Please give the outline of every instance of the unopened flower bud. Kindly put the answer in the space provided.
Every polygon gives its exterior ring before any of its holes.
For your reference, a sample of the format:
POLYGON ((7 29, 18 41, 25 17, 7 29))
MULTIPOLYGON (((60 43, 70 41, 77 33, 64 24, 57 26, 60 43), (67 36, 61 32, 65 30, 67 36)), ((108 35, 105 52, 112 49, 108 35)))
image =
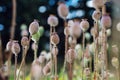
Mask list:
POLYGON ((52 15, 51 15, 48 17, 48 21, 47 21, 50 26, 53 27, 57 26, 58 24, 58 18, 56 16, 52 15))
POLYGON ((58 7, 58 13, 61 18, 65 19, 67 16, 69 12, 68 7, 64 4, 66 3, 60 3, 58 7))
POLYGON ((35 20, 30 24, 29 29, 29 31, 31 35, 32 35, 38 32, 39 26, 39 22, 38 24, 37 20, 35 20))

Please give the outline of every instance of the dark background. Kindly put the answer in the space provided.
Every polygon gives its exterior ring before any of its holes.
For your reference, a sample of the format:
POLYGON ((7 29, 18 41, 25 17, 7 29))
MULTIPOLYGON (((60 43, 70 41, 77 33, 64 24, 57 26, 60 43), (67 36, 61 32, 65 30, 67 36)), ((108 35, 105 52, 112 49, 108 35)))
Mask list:
MULTIPOLYGON (((57 30, 59 37, 60 35, 60 44, 58 45, 59 51, 59 61, 64 60, 63 55, 64 57, 64 28, 63 24, 64 24, 62 19, 58 16, 57 12, 58 2, 64 0, 17 0, 17 14, 16 23, 17 23, 16 27, 15 36, 15 40, 19 40, 20 43, 21 37, 20 33, 21 33, 20 27, 22 24, 26 24, 28 28, 29 26, 29 25, 34 19, 38 19, 40 22, 38 23, 42 26, 44 26, 45 31, 43 36, 40 39, 39 44, 38 57, 41 50, 45 50, 49 51, 49 28, 50 28, 48 24, 47 23, 47 19, 50 14, 55 14, 59 19, 59 24, 56 28, 56 32, 57 30), (46 11, 43 13, 42 13, 38 10, 40 6, 44 6, 46 7, 46 11)), ((0 6, 3 10, 0 13, 0 25, 1 23, 4 27, 4 29, 5 30, 1 31, 2 39, 3 55, 6 45, 9 40, 10 36, 10 30, 12 14, 12 0, 0 0, 0 6)), ((85 12, 84 15, 77 17, 79 16, 75 16, 71 18, 68 19, 73 19, 77 18, 78 19, 87 18, 90 24, 90 27, 94 26, 93 25, 93 21, 91 16, 94 10, 93 8, 87 7, 86 2, 90 0, 65 0, 66 4, 70 6, 69 7, 70 12, 76 11, 79 10, 83 10, 85 12), (73 6, 71 2, 73 1, 75 1, 79 4, 77 4, 73 6)), ((26 60, 28 63, 32 61, 33 59, 33 51, 30 49, 29 49, 26 60)), ((110 2, 106 4, 107 8, 107 12, 112 14, 112 2, 110 2)), ((18 59, 18 61, 21 61, 21 54, 19 54, 18 59)), ((82 36, 78 39, 78 43, 81 43, 81 40, 82 36)), ((14 55, 12 59, 13 61, 14 59, 14 55)), ((89 41, 92 42, 92 39, 89 41)), ((88 33, 90 30, 89 28, 88 33)))

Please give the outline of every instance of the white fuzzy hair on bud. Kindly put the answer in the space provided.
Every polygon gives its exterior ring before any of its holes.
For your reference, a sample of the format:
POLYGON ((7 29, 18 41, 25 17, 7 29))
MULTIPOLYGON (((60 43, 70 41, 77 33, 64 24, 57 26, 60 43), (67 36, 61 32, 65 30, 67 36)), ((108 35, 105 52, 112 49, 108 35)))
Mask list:
POLYGON ((48 18, 47 23, 48 21, 48 24, 52 27, 56 27, 58 24, 58 18, 56 16, 52 15, 51 14, 48 18))

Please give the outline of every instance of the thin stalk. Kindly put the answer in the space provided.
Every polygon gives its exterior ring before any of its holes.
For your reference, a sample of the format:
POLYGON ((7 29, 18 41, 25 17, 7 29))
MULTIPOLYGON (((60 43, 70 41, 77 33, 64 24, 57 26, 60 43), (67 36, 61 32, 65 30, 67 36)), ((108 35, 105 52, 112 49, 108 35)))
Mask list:
MULTIPOLYGON (((68 48, 68 35, 66 35, 65 38, 65 53, 64 60, 63 69, 63 73, 64 74, 66 65, 67 64, 66 60, 66 56, 68 48)), ((66 19, 64 19, 64 27, 69 27, 67 25, 66 19)), ((63 76, 64 79, 64 75, 63 74, 63 76)), ((66 28, 64 28, 64 29, 65 29, 66 28)), ((68 66, 67 65, 67 67, 68 67, 68 66)))
POLYGON ((51 40, 51 36, 53 32, 53 28, 54 27, 50 26, 50 52, 52 56, 51 60, 52 62, 52 77, 54 74, 54 60, 52 52, 52 45, 51 40))
POLYGON ((17 55, 15 55, 15 67, 14 76, 14 80, 17 80, 16 77, 17 65, 17 55))
POLYGON ((17 80, 19 80, 20 72, 22 68, 23 64, 24 66, 25 60, 25 59, 27 52, 28 49, 26 47, 24 50, 24 55, 21 63, 19 69, 17 80))
POLYGON ((84 70, 84 54, 85 42, 85 32, 83 32, 83 37, 82 44, 83 48, 82 55, 83 64, 82 71, 82 80, 83 80, 84 70))
MULTIPOLYGON (((57 77, 57 55, 54 55, 55 67, 55 77, 57 77)), ((55 54, 56 52, 56 46, 55 48, 55 54)))
MULTIPOLYGON (((13 4, 12 9, 12 17, 11 26, 10 39, 13 40, 14 38, 15 29, 16 21, 16 7, 17 3, 16 5, 16 0, 12 0, 12 6, 13 4)), ((10 76, 11 64, 11 60, 12 52, 10 50, 10 55, 8 61, 8 73, 10 76)))

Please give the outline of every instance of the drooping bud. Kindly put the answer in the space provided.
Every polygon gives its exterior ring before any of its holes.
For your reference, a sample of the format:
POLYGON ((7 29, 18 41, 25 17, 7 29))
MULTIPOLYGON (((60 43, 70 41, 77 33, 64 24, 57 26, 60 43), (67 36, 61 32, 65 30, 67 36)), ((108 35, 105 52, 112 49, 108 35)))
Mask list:
POLYGON ((79 25, 79 22, 77 21, 75 21, 73 25, 73 26, 70 27, 70 34, 72 37, 79 38, 81 34, 82 30, 81 32, 81 29, 79 25))
POLYGON ((102 27, 105 27, 106 29, 110 27, 111 27, 112 23, 110 16, 107 14, 106 14, 102 16, 101 23, 102 27))
POLYGON ((34 20, 30 25, 29 27, 29 31, 31 35, 32 35, 38 32, 39 26, 39 24, 37 20, 34 20))
POLYGON ((68 7, 64 4, 66 3, 60 3, 58 7, 58 12, 59 16, 63 19, 66 19, 67 15, 68 15, 69 11, 68 7))
POLYGON ((47 23, 52 27, 56 27, 58 24, 58 18, 56 16, 52 15, 51 14, 48 18, 48 19, 47 23))

